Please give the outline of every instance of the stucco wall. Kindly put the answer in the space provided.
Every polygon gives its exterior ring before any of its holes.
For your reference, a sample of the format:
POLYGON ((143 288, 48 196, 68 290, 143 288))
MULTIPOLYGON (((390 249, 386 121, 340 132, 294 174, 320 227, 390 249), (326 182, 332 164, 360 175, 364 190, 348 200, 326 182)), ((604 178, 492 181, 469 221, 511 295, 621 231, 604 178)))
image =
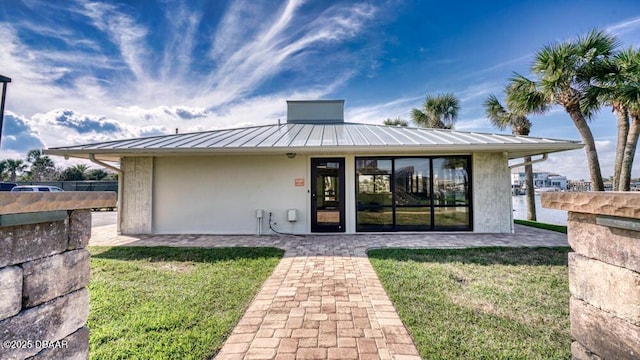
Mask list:
MULTIPOLYGON (((262 229, 264 234, 269 234, 268 213, 272 211, 276 229, 283 232, 310 233, 309 202, 310 171, 309 157, 300 154, 292 160, 283 155, 237 155, 190 157, 124 158, 121 166, 125 172, 122 214, 121 232, 126 234, 145 233, 167 234, 190 233, 231 234, 258 234, 258 221, 255 213, 258 208, 265 211, 262 229), (292 224, 286 220, 286 209, 297 209, 298 221, 292 224), (295 186, 295 179, 304 179, 304 186, 295 186)), ((473 157, 473 182, 474 232, 493 233, 509 233, 512 227, 511 210, 510 173, 507 164, 507 156, 503 153, 475 153, 473 157)), ((355 233, 354 159, 350 156, 345 156, 346 168, 346 233, 355 233)))
POLYGON ((512 216, 510 177, 506 153, 475 153, 473 156, 473 191, 474 223, 474 232, 489 233, 506 233, 511 232, 512 216))
POLYGON ((159 157, 155 159, 154 167, 153 198, 153 232, 159 234, 186 233, 235 234, 258 234, 257 208, 265 210, 265 217, 263 221, 263 233, 269 233, 268 222, 268 213, 272 211, 276 229, 284 232, 307 233, 308 199, 309 178, 307 157, 300 155, 291 160, 283 154, 271 156, 245 156, 235 155, 229 156, 177 158, 171 157, 159 157), (297 208, 298 221, 292 224, 286 220, 286 209, 297 208), (306 186, 295 186, 295 178, 304 179, 306 186))
POLYGON ((121 206, 120 231, 124 234, 146 234, 151 233, 153 172, 154 159, 151 157, 134 157, 132 158, 123 158, 121 162, 121 170, 123 171, 122 202, 121 206))

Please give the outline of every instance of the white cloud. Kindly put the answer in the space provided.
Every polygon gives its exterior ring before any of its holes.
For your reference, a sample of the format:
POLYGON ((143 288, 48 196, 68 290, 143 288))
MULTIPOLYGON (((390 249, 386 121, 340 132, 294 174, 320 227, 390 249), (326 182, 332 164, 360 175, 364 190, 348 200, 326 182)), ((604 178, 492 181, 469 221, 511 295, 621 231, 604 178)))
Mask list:
MULTIPOLYGON (((469 131, 480 131, 481 129, 486 132, 495 132, 499 130, 492 129, 488 121, 485 117, 480 117, 478 118, 464 119, 460 119, 456 122, 455 127, 456 130, 469 131)), ((507 130, 505 133, 509 133, 507 130)))
POLYGON ((206 109, 201 107, 177 106, 161 106, 148 109, 137 106, 132 106, 128 107, 118 107, 117 112, 122 116, 141 120, 141 122, 164 123, 167 121, 184 120, 188 120, 208 117, 208 113, 206 109))
POLYGON ((529 54, 517 57, 517 58, 510 59, 474 72, 469 73, 465 75, 461 76, 461 78, 468 78, 475 77, 482 74, 492 73, 498 70, 503 70, 507 69, 511 72, 514 65, 521 65, 526 62, 530 61, 533 57, 534 53, 529 53, 529 54))
POLYGON ((84 9, 83 14, 90 18, 96 27, 107 34, 113 43, 117 45, 124 60, 132 72, 138 79, 142 79, 146 78, 145 57, 147 56, 146 45, 144 41, 148 31, 146 28, 136 23, 135 19, 120 11, 116 6, 98 2, 86 1, 82 3, 84 9))
POLYGON ((230 2, 222 19, 219 23, 213 34, 212 39, 213 45, 210 51, 210 58, 215 59, 225 57, 229 54, 235 52, 243 44, 237 39, 248 39, 255 33, 260 26, 264 26, 263 22, 257 21, 245 21, 245 19, 254 19, 264 13, 264 9, 260 7, 260 2, 233 1, 230 2))
POLYGON ((504 83, 492 81, 493 82, 486 82, 472 85, 465 88, 460 91, 456 94, 459 98, 462 106, 466 103, 471 102, 475 100, 484 100, 485 97, 492 93, 497 94, 501 92, 504 88, 504 83))
POLYGON ((32 21, 31 19, 23 19, 18 20, 14 25, 18 28, 23 29, 39 36, 43 36, 52 39, 60 40, 70 47, 74 48, 77 47, 87 50, 98 51, 100 48, 99 44, 93 40, 84 38, 82 35, 70 28, 52 24, 46 24, 39 22, 32 21))
POLYGON ((640 27, 640 16, 632 19, 628 19, 618 23, 610 25, 606 28, 606 31, 613 33, 617 35, 620 35, 633 30, 640 27))
MULTIPOLYGON (((238 21, 247 21, 238 15, 243 12, 238 9, 239 3, 233 5, 227 17, 221 22, 220 37, 217 38, 211 54, 221 62, 214 73, 212 72, 205 83, 209 92, 208 98, 213 107, 245 96, 262 83, 286 67, 308 60, 304 55, 306 51, 326 43, 343 41, 354 37, 373 16, 375 9, 371 5, 353 4, 347 7, 334 7, 327 10, 311 21, 305 23, 306 19, 299 19, 300 14, 296 13, 302 2, 291 0, 279 12, 277 17, 264 20, 265 27, 254 33, 247 34, 234 30, 226 30, 226 26, 235 28, 241 26, 238 21), (239 34, 249 36, 244 45, 236 48, 230 42, 230 36, 239 34), (223 57, 221 50, 235 48, 228 57, 223 57)), ((348 74, 350 70, 341 70, 332 75, 334 79, 348 74)), ((306 63, 307 69, 314 67, 311 63, 306 63)), ((249 10, 252 5, 247 5, 249 10)))
POLYGON ((198 28, 202 19, 202 14, 197 11, 188 9, 184 2, 179 2, 173 1, 166 4, 165 19, 169 23, 171 30, 165 42, 163 62, 160 76, 162 79, 169 80, 176 77, 186 77, 192 63, 192 54, 196 45, 196 37, 198 34, 198 28))
POLYGON ((355 72, 352 66, 318 79, 309 68, 314 66, 313 52, 332 44, 340 44, 361 34, 374 17, 376 8, 371 5, 356 3, 331 7, 313 17, 301 14, 299 10, 305 2, 291 0, 275 13, 270 2, 258 3, 247 1, 232 2, 217 29, 208 28, 202 13, 180 2, 168 1, 164 3, 166 34, 158 56, 151 47, 148 28, 129 6, 91 0, 77 0, 66 4, 36 0, 29 0, 24 3, 33 11, 50 12, 70 20, 63 22, 52 19, 38 22, 26 18, 15 22, 0 22, 0 58, 3 74, 12 77, 7 99, 7 110, 20 115, 46 147, 107 140, 161 132, 204 130, 250 124, 272 123, 285 116, 285 99, 312 99, 324 97, 344 84, 355 72), (310 79, 307 87, 281 87, 256 97, 255 90, 281 71, 294 71, 310 79), (215 55, 208 64, 194 58, 197 39, 207 36, 203 31, 211 31, 210 38, 216 38, 209 52, 215 55), (22 37, 26 34, 64 43, 66 48, 46 47, 22 37), (69 111, 65 122, 55 122, 61 111, 69 111), (77 30, 86 27, 94 28, 89 32, 77 30), (100 126, 113 130, 99 132, 100 126), (104 45, 105 40, 115 46, 104 45))
POLYGON ((345 112, 345 122, 382 124, 382 122, 388 118, 393 119, 400 118, 404 120, 410 121, 410 112, 415 103, 419 102, 425 97, 421 96, 414 96, 389 100, 389 101, 379 104, 356 107, 352 108, 347 105, 345 112))
POLYGON ((2 149, 7 152, 12 153, 25 153, 30 150, 42 148, 44 144, 39 134, 31 125, 28 119, 20 116, 9 111, 5 112, 2 135, 2 149))
POLYGON ((86 143, 101 142, 116 139, 130 138, 169 133, 166 127, 156 125, 140 126, 133 126, 120 121, 97 115, 82 113, 69 109, 57 109, 44 113, 38 113, 26 120, 30 127, 42 140, 46 147, 65 146, 86 143))

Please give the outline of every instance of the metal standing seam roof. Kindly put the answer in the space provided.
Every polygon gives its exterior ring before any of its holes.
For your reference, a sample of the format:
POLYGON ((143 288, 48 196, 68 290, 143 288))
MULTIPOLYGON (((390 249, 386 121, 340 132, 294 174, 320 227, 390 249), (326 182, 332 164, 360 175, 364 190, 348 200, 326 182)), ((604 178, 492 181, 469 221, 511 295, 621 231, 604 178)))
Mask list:
POLYGON ((511 158, 581 148, 582 144, 576 141, 561 140, 521 136, 425 128, 418 128, 352 123, 331 124, 282 124, 215 130, 202 132, 177 134, 111 141, 89 144, 51 148, 45 151, 50 154, 77 157, 88 157, 90 153, 105 159, 122 155, 141 153, 148 154, 152 153, 229 152, 281 150, 288 151, 309 152, 330 149, 334 151, 382 151, 394 149, 441 151, 507 151, 511 158))

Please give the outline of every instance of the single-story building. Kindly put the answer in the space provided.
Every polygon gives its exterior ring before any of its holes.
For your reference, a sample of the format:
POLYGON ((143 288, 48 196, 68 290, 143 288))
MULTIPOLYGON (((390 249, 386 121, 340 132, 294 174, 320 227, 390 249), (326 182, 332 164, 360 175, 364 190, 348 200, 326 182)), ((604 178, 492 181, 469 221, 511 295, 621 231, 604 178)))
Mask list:
POLYGON ((317 101, 288 101, 287 123, 140 138, 47 149, 47 154, 90 159, 96 163, 119 162, 119 231, 124 234, 266 234, 274 231, 299 234, 330 232, 467 231, 486 233, 512 232, 511 180, 508 160, 580 148, 580 142, 519 136, 436 129, 349 123, 344 121, 344 100, 321 100, 317 101))

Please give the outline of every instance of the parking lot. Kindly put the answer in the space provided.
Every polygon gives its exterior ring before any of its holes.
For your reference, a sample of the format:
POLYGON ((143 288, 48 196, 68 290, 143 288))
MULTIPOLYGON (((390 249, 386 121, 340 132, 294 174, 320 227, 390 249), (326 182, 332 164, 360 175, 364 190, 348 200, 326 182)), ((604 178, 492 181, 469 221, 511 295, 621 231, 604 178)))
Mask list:
POLYGON ((92 214, 92 227, 104 226, 108 225, 112 225, 116 224, 117 211, 93 211, 92 214))

